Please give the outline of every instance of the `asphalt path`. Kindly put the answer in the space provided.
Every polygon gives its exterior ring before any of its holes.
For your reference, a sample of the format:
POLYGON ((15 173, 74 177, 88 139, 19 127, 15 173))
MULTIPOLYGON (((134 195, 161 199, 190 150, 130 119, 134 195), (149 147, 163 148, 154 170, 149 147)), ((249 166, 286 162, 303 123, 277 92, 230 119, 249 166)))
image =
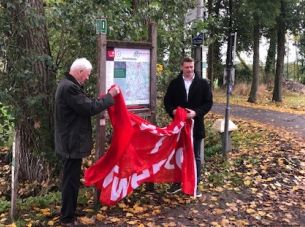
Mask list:
MULTIPOLYGON (((279 112, 270 110, 247 107, 236 105, 230 105, 229 116, 239 117, 239 118, 255 120, 255 121, 271 125, 282 128, 286 130, 294 133, 298 136, 305 139, 305 115, 301 115, 288 113, 279 112)), ((212 112, 225 116, 226 104, 213 103, 212 112)))

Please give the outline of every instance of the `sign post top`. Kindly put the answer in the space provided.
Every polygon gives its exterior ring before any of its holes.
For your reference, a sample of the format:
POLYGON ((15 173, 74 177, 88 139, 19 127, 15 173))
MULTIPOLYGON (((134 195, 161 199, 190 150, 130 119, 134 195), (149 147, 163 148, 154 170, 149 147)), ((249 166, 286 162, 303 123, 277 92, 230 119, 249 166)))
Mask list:
POLYGON ((96 34, 106 34, 107 32, 107 22, 106 18, 100 18, 96 20, 96 34))
POLYGON ((196 36, 192 38, 192 44, 194 45, 201 46, 199 45, 203 44, 204 39, 204 35, 202 32, 200 33, 196 36))

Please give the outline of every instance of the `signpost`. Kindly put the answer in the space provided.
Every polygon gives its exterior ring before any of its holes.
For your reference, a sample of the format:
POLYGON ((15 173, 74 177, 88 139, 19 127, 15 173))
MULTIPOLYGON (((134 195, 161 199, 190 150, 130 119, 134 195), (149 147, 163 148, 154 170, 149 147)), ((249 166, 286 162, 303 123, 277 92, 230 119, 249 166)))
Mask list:
POLYGON ((204 35, 202 32, 200 33, 196 36, 192 38, 192 44, 195 46, 199 46, 203 44, 204 36, 204 35))
POLYGON ((101 19, 97 19, 96 22, 96 34, 105 34, 106 36, 107 32, 107 22, 106 18, 99 18, 101 19))
POLYGON ((185 15, 185 24, 187 24, 197 19, 197 8, 196 8, 189 10, 185 15))
MULTIPOLYGON (((107 27, 107 22, 106 18, 98 18, 96 22, 97 45, 98 51, 97 61, 98 81, 97 85, 99 93, 105 94, 110 86, 114 83, 119 85, 123 93, 127 98, 127 107, 131 111, 141 115, 150 117, 150 121, 156 123, 156 74, 157 52, 157 29, 155 23, 150 23, 149 30, 149 36, 148 41, 139 42, 108 40, 106 39, 107 27)), ((106 136, 105 130, 107 117, 105 113, 103 113, 97 117, 96 129, 97 133, 96 138, 96 153, 95 157, 97 161, 105 152, 106 136)), ((95 201, 95 207, 98 208, 99 191, 97 191, 95 201)))
MULTIPOLYGON (((230 16, 230 32, 228 36, 227 56, 226 63, 226 89, 227 93, 226 94, 227 96, 225 114, 225 120, 224 139, 223 152, 223 156, 226 157, 228 152, 230 151, 229 142, 229 115, 230 109, 229 102, 229 98, 231 94, 232 90, 233 83, 232 76, 234 61, 234 59, 235 53, 233 53, 236 49, 236 36, 237 36, 236 32, 231 32, 232 26, 232 20, 230 16)), ((230 14, 231 16, 232 8, 232 0, 230 0, 229 3, 229 8, 230 14)))

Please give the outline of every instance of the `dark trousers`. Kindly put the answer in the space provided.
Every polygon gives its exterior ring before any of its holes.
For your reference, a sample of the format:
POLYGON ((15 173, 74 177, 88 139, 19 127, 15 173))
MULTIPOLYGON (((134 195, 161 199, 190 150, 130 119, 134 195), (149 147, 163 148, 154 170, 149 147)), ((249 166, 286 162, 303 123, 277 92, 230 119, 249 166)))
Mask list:
POLYGON ((201 145, 202 139, 199 139, 193 138, 194 153, 195 157, 197 173, 197 183, 198 185, 201 179, 201 145))
POLYGON ((62 190, 62 201, 61 214, 60 221, 64 223, 69 223, 74 221, 75 217, 75 213, 77 205, 77 200, 80 184, 80 178, 82 159, 64 159, 63 162, 63 167, 62 190))

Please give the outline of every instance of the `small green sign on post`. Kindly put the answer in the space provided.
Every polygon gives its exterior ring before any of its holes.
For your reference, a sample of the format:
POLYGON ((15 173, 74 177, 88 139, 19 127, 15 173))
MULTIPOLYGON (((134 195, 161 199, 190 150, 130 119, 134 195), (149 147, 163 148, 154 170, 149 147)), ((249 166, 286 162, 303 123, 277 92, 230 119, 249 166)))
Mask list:
POLYGON ((100 18, 102 19, 97 19, 96 22, 96 34, 106 34, 107 32, 107 22, 106 18, 100 18))

